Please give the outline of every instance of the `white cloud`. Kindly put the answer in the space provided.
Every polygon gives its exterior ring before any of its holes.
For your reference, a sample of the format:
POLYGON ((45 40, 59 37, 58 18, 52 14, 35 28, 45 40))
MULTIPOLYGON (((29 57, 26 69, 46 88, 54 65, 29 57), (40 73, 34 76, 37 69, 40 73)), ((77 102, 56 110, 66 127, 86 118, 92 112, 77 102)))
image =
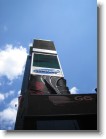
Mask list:
POLYGON ((28 47, 29 45, 29 47, 33 46, 33 43, 29 43, 28 47))
POLYGON ((14 127, 14 123, 16 119, 16 116, 17 110, 10 107, 6 108, 8 109, 4 109, 1 113, 0 111, 0 117, 1 129, 4 130, 8 130, 8 126, 13 128, 14 127))
POLYGON ((73 87, 70 89, 70 93, 73 94, 78 94, 79 93, 79 89, 77 87, 73 87))
POLYGON ((12 108, 17 109, 16 105, 17 107, 18 105, 18 98, 14 98, 10 103, 9 106, 12 108))
POLYGON ((18 91, 18 97, 21 93, 21 90, 18 91))
POLYGON ((27 56, 26 48, 24 48, 21 46, 17 47, 13 47, 13 45, 11 44, 7 44, 5 48, 5 50, 0 50, 0 76, 5 76, 10 80, 11 80, 15 79, 21 75, 22 75, 24 68, 27 56))
POLYGON ((7 97, 12 96, 16 93, 12 90, 4 94, 5 98, 9 98, 7 97))
POLYGON ((16 110, 10 107, 6 108, 8 109, 4 109, 1 113, 0 111, 1 120, 4 121, 13 121, 14 123, 16 116, 16 110))
POLYGON ((4 94, 0 93, 0 102, 4 100, 5 98, 4 94))
POLYGON ((17 109, 15 106, 15 104, 19 103, 18 102, 18 100, 19 99, 15 98, 12 100, 11 101, 8 106, 7 108, 0 112, 0 122, 1 126, 0 129, 5 130, 13 130, 14 128, 14 124, 16 119, 17 109))
POLYGON ((7 98, 11 96, 14 96, 15 92, 12 90, 8 91, 10 92, 4 93, 0 93, 0 102, 1 102, 7 98))

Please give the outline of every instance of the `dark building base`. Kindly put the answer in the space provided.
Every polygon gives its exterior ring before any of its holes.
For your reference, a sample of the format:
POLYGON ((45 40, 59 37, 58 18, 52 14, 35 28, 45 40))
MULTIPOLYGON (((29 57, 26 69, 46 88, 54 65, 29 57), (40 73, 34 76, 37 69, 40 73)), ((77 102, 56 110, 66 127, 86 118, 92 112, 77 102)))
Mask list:
POLYGON ((73 118, 71 117, 35 117, 37 118, 33 117, 26 117, 24 120, 24 125, 23 129, 26 130, 97 130, 97 119, 96 115, 91 115, 93 116, 89 115, 91 116, 80 116, 78 117, 77 115, 76 120, 74 116, 73 118))
POLYGON ((71 95, 30 95, 29 93, 28 97, 23 99, 23 103, 25 104, 21 104, 18 110, 18 113, 16 122, 15 126, 15 130, 97 130, 97 95, 95 94, 71 95))

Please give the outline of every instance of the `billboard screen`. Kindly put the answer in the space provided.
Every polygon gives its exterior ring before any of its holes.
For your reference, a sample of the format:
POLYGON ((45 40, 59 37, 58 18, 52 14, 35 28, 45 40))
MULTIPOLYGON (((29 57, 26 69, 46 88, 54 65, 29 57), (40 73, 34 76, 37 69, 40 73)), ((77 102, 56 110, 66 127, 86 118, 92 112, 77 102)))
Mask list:
POLYGON ((60 69, 59 63, 57 57, 58 56, 50 55, 38 54, 34 54, 33 61, 33 66, 40 67, 51 68, 60 69))
POLYGON ((60 76, 63 77, 63 73, 61 68, 59 60, 57 55, 50 54, 38 53, 33 53, 32 55, 31 70, 31 74, 44 75, 56 76, 60 76))

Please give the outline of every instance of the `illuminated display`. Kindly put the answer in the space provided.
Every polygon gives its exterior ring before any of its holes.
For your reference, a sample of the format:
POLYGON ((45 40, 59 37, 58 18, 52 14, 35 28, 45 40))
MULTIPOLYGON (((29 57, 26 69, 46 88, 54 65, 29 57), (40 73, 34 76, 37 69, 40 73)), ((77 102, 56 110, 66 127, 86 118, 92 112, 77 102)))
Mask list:
POLYGON ((49 55, 35 54, 34 55, 33 62, 33 66, 37 67, 41 67, 50 68, 60 69, 59 63, 57 57, 58 56, 49 55))

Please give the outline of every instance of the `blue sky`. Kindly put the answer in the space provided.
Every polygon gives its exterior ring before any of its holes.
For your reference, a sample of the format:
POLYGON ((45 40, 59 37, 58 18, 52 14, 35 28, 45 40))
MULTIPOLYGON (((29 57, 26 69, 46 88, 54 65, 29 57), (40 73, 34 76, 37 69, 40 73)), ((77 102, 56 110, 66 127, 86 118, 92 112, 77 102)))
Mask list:
POLYGON ((17 108, 14 107, 14 104, 17 103, 17 97, 19 94, 21 87, 22 81, 25 62, 27 54, 29 51, 29 45, 33 40, 34 38, 51 40, 54 41, 59 57, 64 74, 67 81, 67 85, 73 93, 95 93, 94 88, 97 87, 97 0, 26 0, 8 0, 10 1, 4 0, 0 0, 0 116, 5 118, 1 118, 0 129, 9 129, 9 130, 13 129, 16 112, 17 108), (5 116, 3 115, 10 115, 10 117, 5 116))

